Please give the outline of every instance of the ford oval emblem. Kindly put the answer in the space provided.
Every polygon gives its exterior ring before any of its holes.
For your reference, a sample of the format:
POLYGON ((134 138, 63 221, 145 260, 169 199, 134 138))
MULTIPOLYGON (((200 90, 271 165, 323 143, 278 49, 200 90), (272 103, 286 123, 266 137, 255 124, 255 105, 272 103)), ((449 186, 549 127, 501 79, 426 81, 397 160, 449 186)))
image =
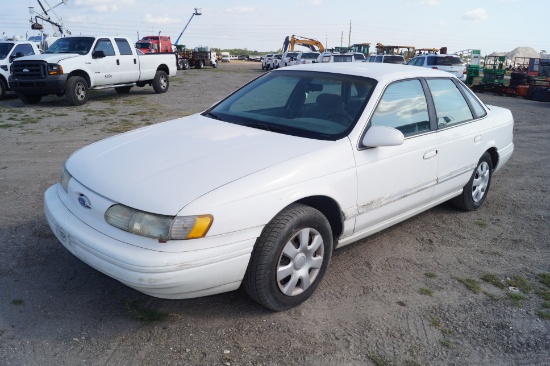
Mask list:
POLYGON ((91 202, 85 195, 81 194, 78 199, 78 202, 84 207, 90 209, 91 207, 91 202))
POLYGON ((21 70, 24 72, 28 72, 31 70, 24 68, 26 69, 21 70))

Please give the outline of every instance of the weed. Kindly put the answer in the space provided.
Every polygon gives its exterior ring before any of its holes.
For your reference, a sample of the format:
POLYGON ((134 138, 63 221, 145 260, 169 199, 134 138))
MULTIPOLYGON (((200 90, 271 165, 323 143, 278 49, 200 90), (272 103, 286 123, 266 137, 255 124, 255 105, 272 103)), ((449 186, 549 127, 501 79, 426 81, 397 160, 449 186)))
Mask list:
POLYGON ((169 317, 170 314, 168 312, 159 310, 151 309, 147 309, 142 307, 139 300, 130 300, 125 303, 125 308, 128 313, 135 319, 144 322, 160 321, 164 320, 169 317))
POLYGON ((433 292, 433 291, 426 288, 420 288, 419 293, 422 295, 432 296, 433 292))
POLYGON ((506 285, 494 274, 486 274, 482 276, 481 279, 482 280, 489 283, 498 288, 502 289, 506 288, 506 285))
POLYGON ((478 294, 481 290, 480 283, 477 281, 473 279, 462 278, 458 277, 453 278, 463 284, 466 288, 472 292, 478 294))
POLYGON ((484 294, 489 297, 492 301, 497 301, 501 299, 497 296, 486 291, 483 291, 484 294))
POLYGON ((475 224, 482 228, 484 228, 488 226, 488 223, 483 220, 479 220, 479 219, 475 221, 475 224))
POLYGON ((431 316, 430 315, 429 319, 432 325, 437 328, 441 328, 442 327, 442 323, 438 318, 431 316))
POLYGON ((550 273, 543 273, 539 274, 540 279, 539 281, 545 285, 545 286, 550 287, 550 273))
POLYGON ((543 308, 550 308, 550 301, 546 301, 541 304, 543 308))
POLYGON ((435 278, 438 276, 435 273, 431 272, 426 272, 425 275, 426 277, 431 278, 435 278))
POLYGON ((508 293, 508 296, 512 302, 515 306, 519 306, 521 305, 521 301, 524 301, 528 299, 528 298, 518 293, 508 293))
POLYGON ((367 357, 372 361, 375 366, 391 366, 395 364, 392 361, 385 357, 377 354, 368 354, 367 357))
POLYGON ((16 126, 13 124, 0 124, 0 128, 10 128, 16 126))
POLYGON ((444 334, 450 335, 453 334, 453 330, 451 329, 446 328, 441 330, 444 334))
POLYGON ((443 346, 447 348, 451 348, 452 347, 452 343, 447 339, 442 339, 440 342, 443 346))
POLYGON ((543 288, 538 288, 537 290, 536 288, 536 293, 544 299, 544 300, 549 301, 550 301, 550 290, 543 288))
POLYGON ((536 312, 539 317, 546 320, 550 320, 550 312, 538 309, 537 312, 536 312))
POLYGON ((16 305, 22 305, 24 304, 24 300, 20 299, 15 299, 11 301, 11 304, 16 305))
POLYGON ((533 289, 533 285, 528 282, 524 277, 520 276, 514 276, 514 277, 507 281, 509 286, 511 286, 515 287, 519 289, 524 293, 528 293, 533 289))
POLYGON ((416 361, 412 360, 406 360, 405 362, 405 366, 421 366, 421 364, 416 361))

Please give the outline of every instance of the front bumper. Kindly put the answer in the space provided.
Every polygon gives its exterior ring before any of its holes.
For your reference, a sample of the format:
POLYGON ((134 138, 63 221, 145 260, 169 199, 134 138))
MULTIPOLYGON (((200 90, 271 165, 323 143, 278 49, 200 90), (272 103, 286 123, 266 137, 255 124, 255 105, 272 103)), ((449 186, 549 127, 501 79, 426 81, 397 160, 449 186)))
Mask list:
POLYGON ((206 249, 175 253, 158 251, 142 248, 112 238, 90 227, 70 212, 59 198, 58 189, 62 190, 59 185, 54 185, 45 192, 44 200, 45 214, 50 227, 60 242, 74 255, 92 267, 132 288, 149 295, 161 298, 176 299, 191 298, 231 291, 238 288, 244 276, 256 238, 243 239, 242 231, 236 235, 226 234, 223 239, 223 245, 206 249))
POLYGON ((23 80, 15 79, 11 75, 8 80, 10 89, 15 92, 27 94, 40 94, 44 95, 51 94, 65 94, 66 83, 68 75, 64 74, 62 75, 54 75, 41 79, 35 79, 23 80))

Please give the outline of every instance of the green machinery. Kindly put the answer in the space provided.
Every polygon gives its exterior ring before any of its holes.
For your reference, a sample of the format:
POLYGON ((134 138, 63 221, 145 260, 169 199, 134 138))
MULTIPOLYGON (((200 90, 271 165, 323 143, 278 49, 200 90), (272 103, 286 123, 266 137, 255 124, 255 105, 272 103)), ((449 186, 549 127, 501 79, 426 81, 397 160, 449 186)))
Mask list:
POLYGON ((491 84, 494 86, 502 86, 504 82, 504 78, 506 71, 505 62, 506 56, 486 56, 483 69, 483 73, 482 84, 491 84))
POLYGON ((467 77, 466 81, 467 85, 473 85, 474 79, 474 78, 479 76, 480 66, 479 67, 480 61, 480 50, 471 50, 471 55, 470 62, 467 66, 467 77))

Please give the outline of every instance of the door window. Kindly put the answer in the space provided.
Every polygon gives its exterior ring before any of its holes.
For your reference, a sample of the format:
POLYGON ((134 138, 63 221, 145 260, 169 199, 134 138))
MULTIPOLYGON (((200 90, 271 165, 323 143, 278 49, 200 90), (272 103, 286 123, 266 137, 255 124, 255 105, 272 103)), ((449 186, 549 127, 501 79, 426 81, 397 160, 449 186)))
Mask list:
POLYGON ((434 100, 437 118, 437 123, 439 128, 445 128, 467 121, 472 120, 473 116, 467 103, 460 91, 453 81, 447 78, 441 78, 439 79, 428 79, 427 82, 434 100))
POLYGON ((116 38, 115 41, 121 55, 133 55, 132 49, 130 45, 126 39, 122 38, 116 38))
POLYGON ((31 45, 29 44, 20 44, 16 46, 12 54, 15 55, 19 54, 17 53, 22 53, 23 57, 24 56, 34 55, 35 53, 31 45))
POLYGON ((94 50, 97 51, 103 51, 106 57, 107 56, 115 56, 115 53, 114 48, 110 40, 108 39, 99 39, 96 45, 94 50))
POLYGON ((412 135, 429 131, 430 129, 428 108, 424 92, 420 80, 408 80, 406 81, 396 82, 387 87, 372 117, 371 121, 371 125, 392 127, 398 129, 406 136, 412 135))

